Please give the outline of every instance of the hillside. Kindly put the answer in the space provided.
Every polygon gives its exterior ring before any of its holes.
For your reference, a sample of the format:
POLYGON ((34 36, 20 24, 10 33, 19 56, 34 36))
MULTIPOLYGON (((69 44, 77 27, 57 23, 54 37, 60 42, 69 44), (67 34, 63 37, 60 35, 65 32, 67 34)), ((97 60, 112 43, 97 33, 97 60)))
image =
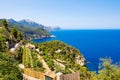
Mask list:
POLYGON ((8 22, 14 24, 19 24, 19 25, 28 27, 33 28, 41 28, 46 30, 50 32, 51 31, 58 30, 62 29, 60 27, 56 26, 46 26, 33 21, 29 20, 30 19, 25 19, 18 21, 17 21, 13 19, 7 19, 8 22))
MULTIPOLYGON (((18 22, 12 19, 11 19, 7 21, 8 23, 8 28, 10 29, 14 27, 23 33, 24 37, 29 40, 36 38, 41 38, 50 37, 51 34, 47 31, 41 27, 35 27, 35 26, 31 24, 31 26, 26 24, 30 24, 26 22, 24 23, 20 22, 22 21, 18 22)), ((1 18, 0 21, 0 26, 2 26, 2 22, 1 24, 2 20, 1 18)), ((37 25, 36 24, 36 26, 37 26, 37 25)))
POLYGON ((40 58, 41 60, 43 59, 47 64, 51 71, 59 72, 60 70, 64 73, 69 73, 78 71, 77 70, 76 66, 77 67, 85 67, 85 60, 81 53, 76 49, 71 46, 68 45, 60 41, 49 41, 51 42, 46 42, 39 44, 38 44, 35 46, 34 44, 28 43, 24 46, 22 47, 23 55, 23 65, 24 63, 26 67, 33 67, 35 62, 36 61, 32 61, 36 59, 32 58, 36 56, 36 58, 37 62, 40 58), (26 60, 29 60, 27 61, 31 63, 28 63, 27 64, 26 60), (68 72, 64 71, 66 70, 70 71, 68 72), (34 48, 37 47, 39 48, 34 48), (28 59, 26 59, 27 57, 28 59), (35 56, 32 56, 33 55, 35 56))
POLYGON ((59 41, 53 41, 45 42, 38 44, 26 40, 25 41, 23 36, 22 38, 22 32, 21 32, 15 28, 8 29, 8 25, 6 20, 3 20, 2 23, 3 26, 0 27, 0 80, 40 80, 38 79, 44 80, 48 79, 53 80, 57 80, 55 79, 61 77, 56 74, 60 73, 64 78, 65 76, 69 79, 63 79, 66 80, 76 80, 71 78, 75 77, 79 78, 77 80, 120 80, 120 63, 114 64, 112 64, 112 60, 109 58, 102 58, 101 61, 99 70, 100 69, 97 74, 94 72, 88 70, 86 66, 86 62, 84 56, 75 48, 63 42, 59 41))
MULTIPOLYGON (((55 75, 59 72, 63 73, 64 74, 68 74, 78 72, 83 76, 85 77, 84 74, 86 74, 88 70, 87 69, 85 65, 86 65, 85 59, 81 53, 76 49, 71 46, 68 45, 60 41, 52 41, 48 42, 44 42, 40 44, 30 43, 28 43, 21 48, 22 50, 22 64, 24 64, 26 70, 27 69, 31 69, 27 71, 29 71, 32 70, 41 72, 45 74, 50 73, 52 74, 50 75, 55 75)), ((26 74, 31 75, 33 74, 26 72, 26 74)), ((82 76, 81 78, 83 78, 82 76)))
POLYGON ((17 21, 13 19, 7 19, 8 22, 13 24, 17 24, 28 27, 33 28, 39 27, 43 29, 44 27, 44 25, 40 24, 37 23, 28 19, 24 19, 19 21, 17 21))
POLYGON ((60 41, 52 41, 48 42, 44 42, 40 44, 39 44, 38 48, 39 48, 41 52, 40 54, 48 64, 48 65, 50 68, 51 69, 56 71, 57 72, 62 71, 64 73, 69 73, 77 71, 76 66, 83 67, 81 66, 85 66, 86 62, 85 64, 85 60, 81 53, 76 49, 71 46, 68 45, 60 41))
POLYGON ((0 27, 0 80, 22 80, 22 75, 21 70, 17 67, 19 66, 17 66, 20 60, 18 59, 19 57, 18 58, 19 54, 17 53, 10 53, 10 48, 12 48, 15 44, 21 40, 20 35, 15 37, 16 36, 12 33, 10 32, 12 31, 8 30, 5 19, 4 21, 4 25, 0 27))
MULTIPOLYGON (((3 61, 2 59, 3 55, 1 54, 8 54, 8 56, 12 57, 10 58, 16 61, 10 65, 13 66, 16 64, 16 70, 18 66, 18 64, 23 64, 21 65, 25 67, 22 67, 23 71, 25 69, 29 69, 34 71, 38 71, 46 74, 50 72, 53 72, 51 73, 55 74, 59 72, 62 72, 64 74, 72 73, 76 72, 80 70, 82 70, 82 68, 85 68, 87 71, 87 68, 85 66, 85 61, 84 57, 80 54, 80 52, 71 46, 68 45, 60 41, 55 41, 47 42, 39 44, 32 43, 27 41, 23 41, 23 38, 18 38, 21 36, 15 35, 19 33, 18 29, 12 28, 8 30, 7 25, 6 28, 5 25, 0 27, 0 37, 1 39, 0 44, 1 44, 0 48, 1 60, 3 61)), ((21 73, 17 73, 15 77, 18 77, 16 76, 21 75, 21 73)), ((5 74, 1 73, 2 74, 2 78, 5 79, 4 75, 5 74)), ((1 72, 3 72, 4 69, 0 71, 1 72)), ((11 77, 12 75, 12 74, 8 76, 11 77)), ((3 68, 2 65, 1 68, 3 68)), ((12 69, 13 71, 15 70, 13 69, 12 69)), ((7 73, 6 75, 8 75, 7 73)), ((7 77, 6 79, 8 79, 7 77)))

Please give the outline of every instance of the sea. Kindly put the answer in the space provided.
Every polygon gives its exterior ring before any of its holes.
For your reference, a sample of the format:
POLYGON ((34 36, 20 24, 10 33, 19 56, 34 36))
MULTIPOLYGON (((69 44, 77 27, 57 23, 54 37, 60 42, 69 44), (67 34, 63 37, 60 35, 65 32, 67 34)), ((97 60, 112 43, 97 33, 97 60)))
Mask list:
POLYGON ((54 31, 50 33, 56 36, 56 37, 51 38, 39 39, 35 39, 31 41, 33 41, 37 43, 38 43, 54 40, 59 40, 68 44, 78 49, 81 53, 85 57, 87 64, 86 64, 89 70, 92 71, 98 71, 99 69, 98 67, 100 62, 100 58, 111 58, 113 63, 116 63, 120 61, 120 30, 61 30, 57 31, 54 31))

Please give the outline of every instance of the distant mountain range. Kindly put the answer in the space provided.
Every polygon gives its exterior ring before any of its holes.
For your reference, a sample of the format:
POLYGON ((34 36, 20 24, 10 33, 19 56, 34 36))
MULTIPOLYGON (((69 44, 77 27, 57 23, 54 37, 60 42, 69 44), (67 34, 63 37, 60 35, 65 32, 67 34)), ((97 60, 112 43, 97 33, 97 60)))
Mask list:
POLYGON ((61 30, 61 28, 59 27, 57 27, 45 26, 36 22, 32 21, 28 19, 24 19, 19 21, 17 21, 13 19, 7 19, 8 22, 14 24, 19 24, 19 25, 28 27, 33 28, 40 28, 44 29, 48 31, 61 30))
MULTIPOLYGON (((42 38, 51 37, 52 34, 49 32, 53 31, 62 29, 59 27, 53 27, 45 26, 41 24, 35 22, 28 19, 24 19, 19 21, 17 21, 13 19, 6 19, 8 23, 8 28, 10 29, 14 27, 18 30, 22 32, 25 38, 29 40, 34 39, 38 39, 42 38)), ((0 19, 0 28, 2 25, 2 19, 0 19)))

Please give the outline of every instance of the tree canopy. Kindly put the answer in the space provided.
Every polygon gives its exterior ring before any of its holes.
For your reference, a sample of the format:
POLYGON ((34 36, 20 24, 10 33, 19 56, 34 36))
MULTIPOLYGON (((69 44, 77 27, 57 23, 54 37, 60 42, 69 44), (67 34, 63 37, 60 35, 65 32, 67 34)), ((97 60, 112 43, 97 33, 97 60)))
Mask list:
POLYGON ((0 51, 4 51, 6 47, 5 40, 6 42, 6 37, 2 34, 0 32, 0 51))
POLYGON ((16 60, 11 56, 9 54, 0 52, 0 80, 22 80, 22 76, 21 72, 17 66, 18 64, 16 60))
POLYGON ((7 28, 8 24, 5 18, 4 20, 3 18, 2 22, 2 26, 5 26, 3 27, 7 28))

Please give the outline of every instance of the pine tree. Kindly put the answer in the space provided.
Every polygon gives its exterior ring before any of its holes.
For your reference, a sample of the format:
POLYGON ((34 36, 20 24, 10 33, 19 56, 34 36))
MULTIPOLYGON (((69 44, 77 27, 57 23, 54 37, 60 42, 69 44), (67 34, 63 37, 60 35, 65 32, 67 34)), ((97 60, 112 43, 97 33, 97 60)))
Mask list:
POLYGON ((6 30, 10 32, 10 30, 8 28, 8 24, 5 18, 4 20, 3 18, 2 22, 2 26, 6 29, 8 29, 6 30))

